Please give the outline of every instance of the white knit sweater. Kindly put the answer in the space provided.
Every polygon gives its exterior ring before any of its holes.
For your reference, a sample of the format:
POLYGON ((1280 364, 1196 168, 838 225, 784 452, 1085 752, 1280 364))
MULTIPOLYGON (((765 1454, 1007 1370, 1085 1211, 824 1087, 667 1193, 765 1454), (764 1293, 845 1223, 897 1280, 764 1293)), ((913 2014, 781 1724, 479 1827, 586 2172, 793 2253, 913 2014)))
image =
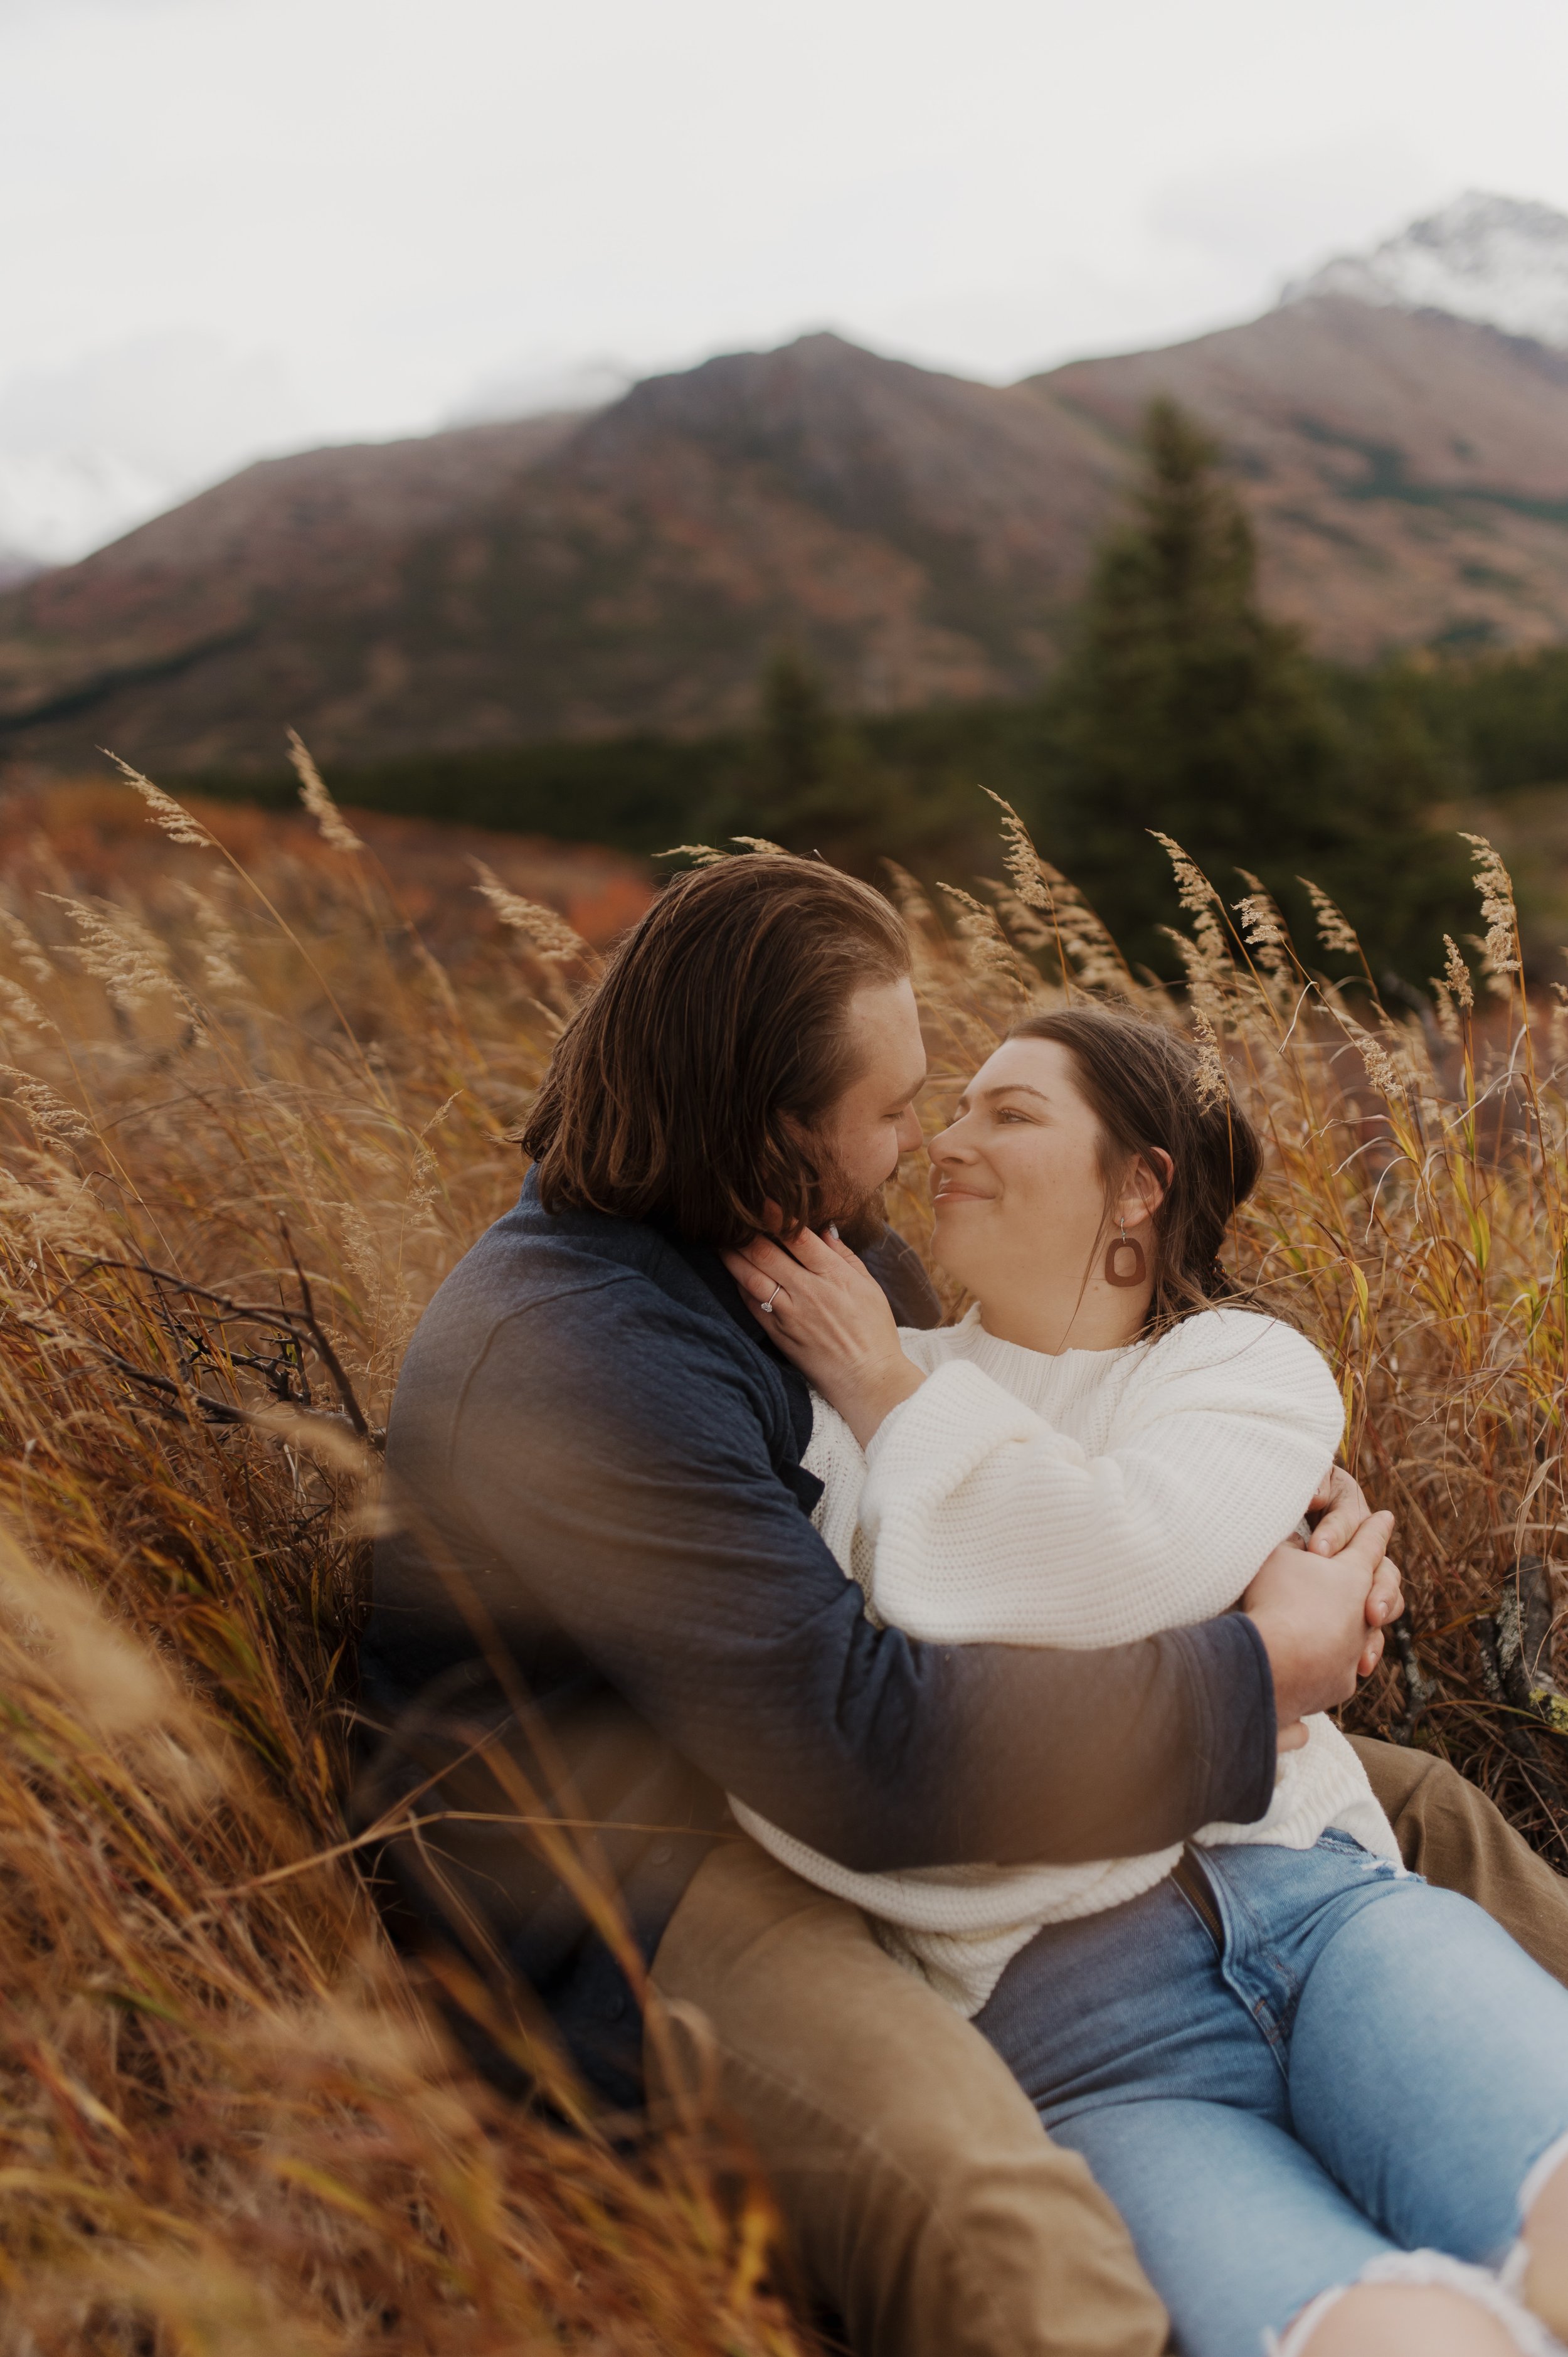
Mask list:
MULTIPOLYGON (((868 1615, 926 1641, 1097 1648, 1203 1620, 1233 1606, 1265 1555, 1294 1528, 1330 1463, 1342 1430, 1342 1404, 1325 1361, 1298 1332, 1270 1318, 1226 1308, 1193 1316, 1155 1341, 1106 1351, 1034 1352, 988 1335, 975 1309, 957 1327, 899 1335, 906 1354, 929 1373, 920 1389, 886 1418, 864 1454, 842 1418, 819 1396, 806 1464, 826 1485, 813 1519, 846 1572, 864 1587, 868 1615)), ((1065 1867, 956 1867, 875 1875, 851 1873, 732 1801, 740 1824, 793 1871, 867 1910, 886 1947, 967 2014, 980 2010, 1010 1960, 1045 1923, 1097 1913, 1144 1892, 1171 1871, 1181 1850, 1065 1867)), ((1254 1825, 1210 1825, 1194 1837, 1202 1844, 1265 1843, 1306 1849, 1332 1824, 1395 1860, 1399 1848, 1352 1748, 1326 1717, 1309 1719, 1309 1743, 1281 1757, 1273 1804, 1254 1825)))

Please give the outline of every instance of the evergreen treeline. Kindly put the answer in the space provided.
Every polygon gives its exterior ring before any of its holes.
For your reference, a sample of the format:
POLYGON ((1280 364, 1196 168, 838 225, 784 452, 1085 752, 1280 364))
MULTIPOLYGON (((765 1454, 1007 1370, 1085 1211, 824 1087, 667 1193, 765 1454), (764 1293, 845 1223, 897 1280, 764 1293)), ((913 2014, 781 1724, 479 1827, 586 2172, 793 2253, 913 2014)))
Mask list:
MULTIPOLYGON (((1130 954, 1165 971, 1171 963, 1161 929, 1176 909, 1168 864, 1149 829, 1176 836, 1229 894, 1240 865, 1262 875, 1308 945, 1313 939, 1297 877, 1311 876, 1359 927, 1375 965, 1418 980, 1434 968, 1442 931, 1470 930, 1475 913, 1462 847, 1438 820, 1445 803, 1568 779, 1568 649, 1465 662, 1408 658, 1363 673, 1322 663, 1259 607, 1251 528, 1203 432, 1169 402, 1155 403, 1144 422, 1143 474, 1127 518, 1103 543, 1063 662, 1038 700, 850 719, 831 710, 813 674, 787 649, 767 669, 756 730, 686 743, 652 737, 436 756, 333 775, 341 801, 653 853, 679 843, 759 834, 869 872, 889 856, 924 875, 964 877, 995 862, 994 814, 982 784, 1015 804, 1047 854, 1085 888, 1130 954)), ((293 781, 205 778, 188 782, 271 802, 292 799, 293 781)))
POLYGON ((1315 939, 1300 877, 1308 876, 1343 907, 1381 966, 1428 972, 1444 925, 1456 925, 1469 884, 1463 846, 1428 823, 1447 779, 1443 749, 1395 673, 1348 701, 1294 631, 1265 617, 1257 600, 1255 545, 1250 522, 1206 436, 1169 401, 1155 402, 1144 424, 1145 467, 1131 516, 1101 546, 1068 657, 1047 698, 1044 818, 1055 856, 1101 910, 1131 960, 1166 969, 1172 889, 1168 856, 1150 830, 1176 838, 1223 890, 1243 867, 1256 872, 1285 909, 1305 948, 1315 939))

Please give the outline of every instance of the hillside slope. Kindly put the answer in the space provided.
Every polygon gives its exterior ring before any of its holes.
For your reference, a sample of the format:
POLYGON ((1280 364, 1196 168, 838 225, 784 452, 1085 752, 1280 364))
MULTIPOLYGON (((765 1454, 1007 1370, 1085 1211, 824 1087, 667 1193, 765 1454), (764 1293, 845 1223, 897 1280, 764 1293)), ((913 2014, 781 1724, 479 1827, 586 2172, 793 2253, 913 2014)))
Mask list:
POLYGON ((1568 354, 1448 316, 1323 296, 1167 350, 1081 362, 1002 390, 877 357, 825 334, 642 382, 601 413, 475 427, 391 446, 325 450, 257 466, 84 561, 0 595, 0 753, 78 765, 102 744, 155 770, 276 767, 283 726, 299 726, 324 759, 346 762, 649 729, 686 736, 746 723, 768 655, 789 641, 815 660, 845 708, 872 711, 1026 693, 1050 666, 1100 532, 1122 496, 1142 405, 1169 390, 1213 425, 1257 518, 1268 598, 1328 652, 1359 660, 1409 642, 1536 644, 1568 635, 1568 354))
POLYGON ((1304 625, 1321 651, 1363 660, 1390 646, 1424 642, 1535 644, 1568 637, 1568 352, 1437 312, 1380 308, 1346 298, 1318 297, 1289 303, 1252 323, 1159 351, 1073 364, 1029 382, 1039 395, 1127 438, 1149 397, 1167 392, 1208 422, 1242 484, 1260 535, 1264 595, 1273 610, 1304 625))
POLYGON ((388 447, 328 451, 259 466, 90 558, 0 598, 0 745, 77 759, 95 742, 167 770, 276 761, 281 726, 297 725, 328 759, 607 734, 638 726, 695 732, 749 718, 758 666, 779 641, 793 639, 822 662, 848 703, 880 707, 1022 690, 1037 676, 1121 464, 1103 435, 1052 404, 885 361, 823 335, 772 354, 719 359, 682 375, 645 382, 599 415, 444 435, 388 447))

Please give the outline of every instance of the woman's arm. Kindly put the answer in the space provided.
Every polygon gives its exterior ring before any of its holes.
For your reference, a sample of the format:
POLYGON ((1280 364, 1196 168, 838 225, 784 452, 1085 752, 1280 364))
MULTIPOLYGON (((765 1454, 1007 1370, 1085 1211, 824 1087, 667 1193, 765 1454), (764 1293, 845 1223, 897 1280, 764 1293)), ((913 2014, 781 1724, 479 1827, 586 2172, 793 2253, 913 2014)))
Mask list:
POLYGON ((1316 1490, 1339 1436, 1341 1406, 1326 1366, 1302 1337, 1271 1320, 1235 1314, 1193 1321, 1155 1346, 1131 1382, 1104 1450, 1095 1456, 1048 1426, 968 1360, 950 1360, 886 1421, 871 1442, 861 1519, 875 1548, 874 1590, 879 1612, 910 1632, 938 1641, 1001 1641, 1090 1648, 1199 1620, 1235 1603, 1262 1560, 1295 1524, 1316 1490))
POLYGON ((936 1642, 995 1641, 1090 1648, 1199 1620, 1233 1604, 1316 1493, 1342 1434, 1341 1403, 1326 1366, 1309 1342, 1279 1321, 1242 1312, 1210 1313, 1178 1327, 1150 1350, 1130 1385, 1109 1447, 1093 1459, 967 1360, 951 1360, 928 1375, 904 1355, 886 1302, 856 1257, 835 1239, 805 1232, 783 1247, 764 1238, 725 1259, 760 1323, 838 1410, 867 1452, 871 1470, 860 1512, 875 1550, 869 1587, 881 1615, 936 1642))

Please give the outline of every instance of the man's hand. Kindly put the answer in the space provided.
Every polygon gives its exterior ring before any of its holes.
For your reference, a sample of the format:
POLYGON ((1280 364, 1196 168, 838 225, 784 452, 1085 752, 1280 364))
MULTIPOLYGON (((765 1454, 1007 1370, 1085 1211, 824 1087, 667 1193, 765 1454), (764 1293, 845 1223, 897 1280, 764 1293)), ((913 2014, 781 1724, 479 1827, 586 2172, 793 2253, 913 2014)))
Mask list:
MULTIPOLYGON (((1381 1624, 1369 1636, 1369 1609, 1392 1527, 1392 1515, 1382 1512, 1367 1517, 1348 1542, 1329 1557, 1316 1556, 1289 1542, 1273 1551, 1241 1599, 1265 1644, 1273 1677, 1281 1749, 1291 1749, 1305 1739, 1299 1724, 1309 1714, 1331 1709, 1354 1695, 1358 1678, 1375 1667, 1384 1648, 1381 1624)), ((1379 1603, 1380 1622, 1387 1595, 1386 1581, 1379 1603)), ((1392 1578, 1392 1596, 1398 1597, 1398 1572, 1392 1578)))
MULTIPOLYGON (((1307 1509, 1314 1525, 1308 1551, 1318 1556, 1338 1555, 1367 1523, 1370 1509, 1358 1483, 1344 1469, 1335 1465, 1307 1509)), ((1400 1569, 1391 1557, 1385 1556, 1367 1597, 1366 1621, 1377 1637, 1369 1638, 1359 1664, 1359 1675, 1365 1678, 1376 1668, 1383 1652, 1383 1631, 1402 1616, 1404 1607, 1400 1569)))

